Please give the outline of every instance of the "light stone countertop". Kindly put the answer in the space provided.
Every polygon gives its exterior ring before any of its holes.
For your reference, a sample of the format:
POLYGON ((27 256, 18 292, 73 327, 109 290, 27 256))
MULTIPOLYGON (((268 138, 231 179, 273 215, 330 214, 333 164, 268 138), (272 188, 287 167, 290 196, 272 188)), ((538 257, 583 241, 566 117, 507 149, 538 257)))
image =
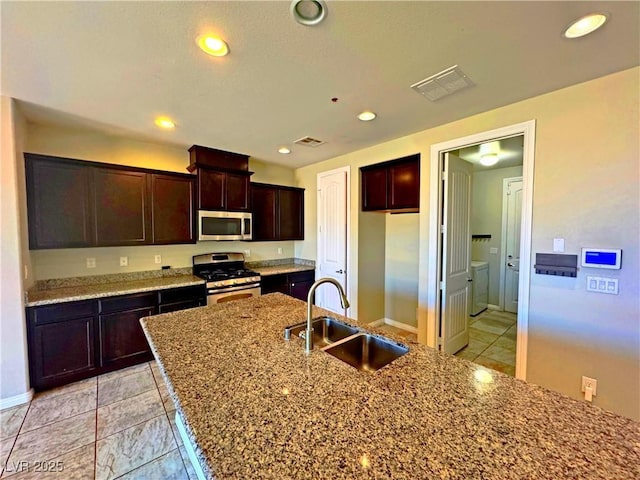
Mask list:
MULTIPOLYGON (((259 297, 144 318, 142 325, 174 401, 206 474, 215 479, 443 479, 640 479, 640 424, 602 409, 411 342, 410 352, 375 373, 361 372, 318 349, 305 356, 302 339, 284 340, 283 327, 305 320, 305 302, 277 293, 259 297), (479 381, 478 371, 490 372, 490 382, 479 381)), ((314 316, 329 313, 314 307, 314 316)))
POLYGON ((255 267, 250 268, 254 271, 258 272, 262 276, 267 276, 272 275, 293 273, 307 271, 314 271, 315 267, 312 265, 308 265, 289 263, 291 264, 285 264, 269 266, 255 267))
POLYGON ((127 294, 197 285, 206 283, 203 279, 192 275, 179 275, 162 277, 83 285, 63 286, 57 288, 29 289, 25 306, 30 307, 74 301, 101 298, 127 294))

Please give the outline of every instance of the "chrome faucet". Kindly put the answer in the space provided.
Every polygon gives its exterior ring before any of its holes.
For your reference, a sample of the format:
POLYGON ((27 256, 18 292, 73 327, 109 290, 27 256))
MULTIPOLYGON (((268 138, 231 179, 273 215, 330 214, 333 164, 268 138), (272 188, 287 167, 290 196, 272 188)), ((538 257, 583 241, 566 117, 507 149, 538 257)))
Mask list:
POLYGON ((339 292, 341 305, 345 310, 345 317, 346 315, 346 310, 350 305, 342 286, 338 281, 333 278, 325 277, 314 282, 309 291, 307 299, 307 322, 305 334, 305 351, 308 355, 313 349, 313 338, 312 315, 312 308, 315 295, 315 291, 317 287, 324 283, 330 283, 336 286, 339 292))

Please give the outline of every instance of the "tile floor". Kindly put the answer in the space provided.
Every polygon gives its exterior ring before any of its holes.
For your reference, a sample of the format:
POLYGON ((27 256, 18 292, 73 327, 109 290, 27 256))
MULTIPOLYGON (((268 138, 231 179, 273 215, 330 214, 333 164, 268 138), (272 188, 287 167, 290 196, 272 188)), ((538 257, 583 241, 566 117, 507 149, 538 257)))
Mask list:
POLYGON ((174 421, 175 409, 155 362, 149 362, 37 394, 30 403, 0 411, 0 464, 2 468, 1 479, 21 480, 35 478, 72 479, 165 479, 192 480, 196 478, 188 459, 174 421), (45 467, 54 471, 42 472, 45 467))
MULTIPOLYGON (((469 344, 454 355, 498 371, 514 376, 515 372, 516 337, 516 327, 517 317, 514 313, 487 310, 475 317, 469 317, 469 344)), ((384 325, 379 328, 391 332, 408 339, 416 340, 416 334, 390 325, 384 325)))

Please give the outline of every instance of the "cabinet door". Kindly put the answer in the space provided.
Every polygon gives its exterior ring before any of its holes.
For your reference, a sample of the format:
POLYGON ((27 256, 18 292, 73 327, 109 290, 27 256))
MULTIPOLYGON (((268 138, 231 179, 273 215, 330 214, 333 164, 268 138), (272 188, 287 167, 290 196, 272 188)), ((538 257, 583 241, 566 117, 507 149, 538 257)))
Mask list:
POLYGON ((114 169, 94 169, 96 234, 96 243, 100 246, 123 245, 139 245, 146 244, 151 242, 148 223, 149 215, 148 211, 147 178, 147 173, 114 169))
POLYGON ((32 325, 30 344, 30 362, 32 386, 38 390, 60 385, 91 376, 96 370, 94 350, 94 316, 38 325, 32 325))
POLYGON ((134 310, 108 314, 99 315, 100 333, 100 349, 101 367, 117 366, 122 367, 151 359, 150 349, 139 321, 143 317, 155 314, 155 307, 147 307, 134 310))
POLYGON ((43 159, 25 154, 26 162, 29 243, 31 249, 88 247, 93 244, 91 196, 90 191, 90 167, 43 159))
POLYGON ((225 210, 225 196, 224 192, 225 182, 225 173, 218 171, 201 168, 198 171, 198 208, 206 210, 225 210))
POLYGON ((362 208, 363 211, 367 211, 384 210, 388 208, 387 203, 387 167, 374 167, 376 168, 361 169, 362 208))
POLYGON ((261 292, 264 296, 264 294, 279 292, 280 293, 289 294, 289 286, 286 274, 277 274, 275 275, 270 275, 261 277, 261 292))
POLYGON ((266 185, 257 185, 253 184, 250 189, 251 195, 251 204, 253 231, 252 239, 255 241, 269 241, 277 239, 277 212, 276 205, 278 192, 276 188, 266 185))
POLYGON ((225 205, 226 210, 235 211, 249 211, 249 176, 240 174, 226 173, 226 207, 225 205))
POLYGON ((153 244, 162 244, 195 243, 194 192, 194 179, 183 176, 175 176, 159 174, 152 174, 151 179, 153 244))
POLYGON ((279 224, 278 237, 279 240, 304 240, 304 190, 300 189, 279 189, 278 208, 278 226, 279 224))
POLYGON ((388 209, 396 209, 419 208, 419 192, 420 182, 419 159, 396 164, 389 167, 389 184, 388 188, 389 194, 388 209))

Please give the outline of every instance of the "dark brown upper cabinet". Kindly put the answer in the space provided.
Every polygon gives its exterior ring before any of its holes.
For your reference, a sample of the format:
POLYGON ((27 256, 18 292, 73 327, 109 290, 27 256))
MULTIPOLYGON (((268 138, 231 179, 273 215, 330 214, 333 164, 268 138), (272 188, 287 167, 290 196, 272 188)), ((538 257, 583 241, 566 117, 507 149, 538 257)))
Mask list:
POLYGON ((195 180, 192 176, 161 174, 151 174, 151 196, 153 244, 160 244, 196 243, 196 230, 194 206, 194 198, 195 180))
POLYGON ((197 175, 198 181, 198 208, 202 210, 235 211, 249 211, 249 177, 252 173, 238 173, 215 170, 203 167, 199 167, 197 175))
POLYGON ((253 172, 248 172, 248 156, 201 146, 195 145, 189 149, 191 163, 187 169, 192 172, 197 170, 198 184, 198 209, 205 210, 230 211, 249 211, 249 179, 253 172))
POLYGON ((160 244, 195 243, 194 193, 195 187, 195 176, 53 157, 41 155, 25 154, 26 169, 29 236, 31 249, 160 244))
POLYGON ((257 183, 251 183, 251 207, 253 223, 253 241, 288 240, 304 240, 304 189, 299 188, 257 183))
POLYGON ((150 197, 147 186, 147 174, 143 172, 132 171, 117 169, 96 169, 94 171, 94 197, 96 228, 96 244, 103 246, 130 245, 142 245, 151 243, 149 223, 150 218, 148 201, 150 197))
POLYGON ((29 244, 32 249, 87 247, 94 245, 94 222, 90 191, 91 177, 91 170, 78 162, 53 161, 48 157, 26 154, 26 175, 29 230, 29 244))
POLYGON ((419 211, 420 176, 420 154, 410 156, 361 168, 362 211, 380 211, 400 213, 413 213, 419 211))

